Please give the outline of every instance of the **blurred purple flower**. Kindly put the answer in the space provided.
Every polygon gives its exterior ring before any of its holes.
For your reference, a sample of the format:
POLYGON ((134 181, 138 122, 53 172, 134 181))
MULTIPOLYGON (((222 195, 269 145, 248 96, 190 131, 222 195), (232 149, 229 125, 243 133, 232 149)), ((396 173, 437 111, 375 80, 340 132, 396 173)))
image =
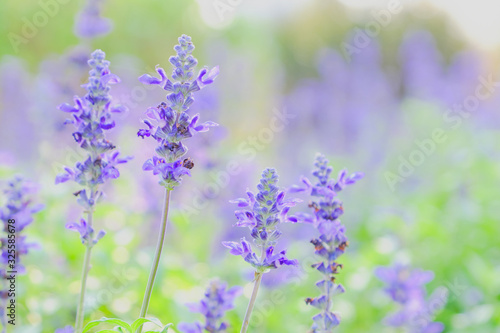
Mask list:
POLYGON ((445 86, 442 55, 437 48, 433 37, 428 31, 417 31, 406 36, 400 48, 400 55, 402 66, 403 83, 406 96, 409 96, 429 100, 439 101, 442 95, 442 90, 445 86))
MULTIPOLYGON (((380 47, 374 38, 368 46, 353 54, 349 63, 345 61, 340 53, 331 49, 323 49, 318 52, 315 77, 301 79, 283 101, 290 113, 297 116, 288 126, 287 133, 292 133, 287 139, 286 149, 280 149, 290 163, 302 163, 301 156, 306 153, 307 147, 314 146, 325 152, 348 153, 359 150, 359 147, 371 147, 369 155, 365 155, 371 168, 375 162, 383 160, 385 149, 381 148, 387 145, 387 136, 399 128, 394 124, 398 118, 398 83, 383 69, 380 47), (298 136, 292 134, 298 132, 304 135, 298 136), (374 128, 381 128, 377 131, 370 130, 374 128), (305 151, 296 151, 302 147, 305 151)), ((352 44, 353 34, 348 34, 347 41, 352 44)))
MULTIPOLYGON (((38 148, 34 143, 39 141, 39 124, 33 116, 31 109, 38 104, 37 99, 32 95, 33 87, 33 82, 26 63, 20 59, 9 56, 1 57, 0 66, 0 151, 8 152, 18 160, 33 162, 37 160, 38 148)), ((8 163, 6 156, 0 156, 0 160, 2 164, 8 163)))
POLYGON ((433 280, 435 274, 431 271, 424 271, 417 269, 411 269, 410 267, 397 264, 391 267, 379 267, 375 270, 375 274, 380 280, 386 284, 385 290, 395 302, 401 305, 401 309, 397 312, 385 318, 386 325, 397 327, 403 327, 412 333, 441 333, 444 329, 444 324, 437 322, 433 322, 434 313, 445 305, 446 301, 446 295, 441 295, 439 299, 431 296, 432 301, 426 301, 426 291, 424 285, 433 280))
POLYGON ((195 165, 191 160, 182 158, 187 152, 187 148, 183 145, 182 140, 189 138, 200 132, 206 132, 211 127, 219 125, 210 121, 198 124, 199 115, 190 116, 188 112, 189 108, 194 101, 193 93, 212 83, 218 74, 218 66, 209 71, 204 67, 197 77, 194 76, 194 69, 198 62, 192 55, 194 47, 189 36, 183 35, 179 38, 179 44, 174 47, 177 55, 171 56, 169 60, 174 67, 171 77, 173 82, 168 78, 164 69, 160 67, 156 68, 159 78, 144 73, 139 79, 143 84, 159 85, 165 90, 169 92, 165 101, 155 108, 151 107, 146 112, 147 119, 142 120, 147 127, 139 130, 137 134, 142 138, 150 137, 156 140, 158 144, 156 151, 157 155, 146 161, 143 168, 161 176, 160 184, 170 190, 180 184, 183 175, 190 175, 189 170, 195 165))
POLYGON ((68 325, 69 326, 63 327, 65 328, 60 328, 55 330, 55 333, 74 333, 74 331, 73 327, 68 325))
MULTIPOLYGON (((42 209, 43 205, 32 204, 32 195, 36 192, 36 188, 34 184, 25 180, 21 176, 17 176, 8 182, 7 186, 3 191, 6 198, 4 206, 0 208, 0 219, 2 222, 2 234, 0 238, 0 276, 3 280, 9 275, 8 271, 15 271, 19 274, 25 273, 25 269, 20 260, 23 256, 27 254, 31 248, 35 248, 37 244, 27 242, 26 237, 22 233, 25 228, 33 222, 33 215, 42 209), (11 244, 12 235, 15 235, 15 250, 8 246, 11 244), (16 258, 15 263, 12 263, 12 255, 16 258), (10 231, 14 230, 14 234, 10 231)), ((6 291, 0 290, 0 296, 2 303, 6 301, 8 296, 6 291)), ((4 312, 0 310, 1 322, 4 323, 4 312)), ((1 309, 5 309, 4 304, 1 309)))
POLYGON ((242 293, 242 288, 237 286, 227 289, 227 284, 214 279, 210 284, 205 293, 205 298, 198 303, 187 305, 192 312, 197 312, 203 314, 205 318, 205 323, 195 322, 197 323, 181 323, 177 326, 181 332, 188 333, 201 333, 205 330, 212 333, 220 333, 225 332, 228 327, 227 323, 222 321, 226 311, 233 309, 234 299, 242 293))
POLYGON ((324 279, 315 284, 323 292, 319 297, 306 299, 306 303, 323 311, 313 317, 314 323, 312 327, 313 332, 329 332, 340 324, 340 318, 330 310, 333 296, 345 292, 343 285, 335 283, 335 276, 343 266, 335 261, 344 253, 348 243, 344 228, 339 219, 343 212, 342 202, 336 199, 336 195, 347 185, 353 184, 363 176, 360 172, 348 176, 345 170, 341 171, 337 179, 331 179, 332 168, 328 164, 328 160, 322 155, 318 154, 314 163, 315 168, 311 174, 318 180, 314 183, 303 176, 301 180, 302 184, 291 187, 290 192, 305 192, 315 200, 310 202, 309 207, 313 209, 313 214, 298 214, 299 221, 313 224, 320 233, 319 237, 311 241, 315 248, 315 254, 322 258, 322 261, 311 266, 324 275, 324 279))
POLYGON ((87 0, 85 6, 77 15, 75 19, 75 23, 74 30, 75 35, 81 38, 94 38, 108 34, 112 29, 112 23, 110 19, 104 18, 101 15, 101 4, 102 0, 87 0))

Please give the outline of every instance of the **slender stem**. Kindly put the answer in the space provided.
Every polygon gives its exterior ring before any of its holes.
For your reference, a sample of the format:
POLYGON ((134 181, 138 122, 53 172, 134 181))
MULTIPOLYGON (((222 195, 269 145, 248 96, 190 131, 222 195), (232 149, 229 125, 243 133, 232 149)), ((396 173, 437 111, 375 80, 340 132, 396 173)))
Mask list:
MULTIPOLYGON (((169 207, 170 195, 171 190, 165 189, 165 197, 162 218, 159 235, 154 258, 149 277, 143 301, 139 318, 144 318, 147 314, 148 309, 152 291, 159 264, 160 258, 162 252, 165 235, 167 227, 167 220, 169 207)), ((136 331, 136 333, 142 333, 142 324, 136 331)))
POLYGON ((255 275, 255 280, 254 287, 252 293, 246 312, 243 324, 240 333, 244 333, 247 332, 251 316, 254 306, 263 275, 263 273, 260 273, 256 272, 255 275))
MULTIPOLYGON (((91 267, 90 263, 91 255, 91 250, 93 245, 92 240, 88 240, 86 245, 86 249, 83 266, 82 272, 81 283, 80 295, 77 312, 75 326, 75 333, 79 333, 83 330, 84 312, 84 308, 86 288, 87 280, 89 272, 91 267)), ((92 229, 93 211, 92 209, 88 211, 88 215, 87 222, 92 229)))
MULTIPOLYGON (((259 289, 261 282, 263 274, 262 272, 255 272, 255 280, 254 287, 252 293, 246 312, 245 316, 240 333, 244 333, 247 332, 251 316, 259 289)), ((264 262, 265 256, 266 256, 266 252, 267 242, 265 242, 262 246, 261 258, 260 262, 264 262)))

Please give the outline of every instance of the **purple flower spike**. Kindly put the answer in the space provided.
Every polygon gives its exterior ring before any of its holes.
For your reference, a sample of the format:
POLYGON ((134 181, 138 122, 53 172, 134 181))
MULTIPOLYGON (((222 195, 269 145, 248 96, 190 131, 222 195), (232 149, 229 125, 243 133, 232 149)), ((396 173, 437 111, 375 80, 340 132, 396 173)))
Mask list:
POLYGON ((205 298, 200 301, 200 303, 192 304, 188 304, 188 306, 192 312, 197 312, 203 314, 205 318, 205 323, 196 322, 192 324, 184 323, 180 323, 177 328, 184 333, 201 333, 205 331, 212 333, 219 333, 226 332, 228 325, 223 319, 226 312, 234 307, 234 299, 242 293, 242 287, 234 287, 227 289, 226 283, 215 280, 210 283, 210 285, 205 293, 205 298))
POLYGON ((435 274, 431 271, 424 271, 417 269, 412 269, 407 266, 397 264, 391 267, 379 267, 375 270, 375 274, 380 280, 386 284, 385 292, 397 303, 401 306, 399 311, 385 318, 385 324, 389 326, 404 328, 409 332, 414 333, 441 333, 444 329, 444 324, 437 322, 432 322, 436 312, 445 305, 447 298, 447 292, 433 294, 429 300, 426 300, 426 291, 424 285, 433 280, 435 274))
MULTIPOLYGON (((37 247, 36 244, 28 242, 26 238, 23 234, 24 229, 30 225, 34 220, 33 215, 41 210, 43 206, 32 203, 32 196, 36 191, 36 186, 32 183, 25 180, 21 176, 17 176, 7 182, 7 185, 3 192, 5 196, 5 205, 0 208, 0 217, 3 232, 0 238, 0 277, 4 279, 8 271, 17 271, 20 275, 26 271, 20 259, 26 255, 32 249, 37 247), (9 245, 9 241, 13 235, 10 231, 15 232, 16 242, 15 253, 9 245), (12 262, 12 254, 16 259, 14 265, 12 262)), ((6 295, 3 290, 0 290, 0 295, 6 295)), ((6 300, 6 298, 0 297, 0 300, 6 300)))
POLYGON ((330 332, 340 324, 340 317, 331 311, 332 299, 334 295, 345 291, 342 285, 335 282, 335 275, 339 273, 343 266, 336 261, 344 252, 349 243, 345 233, 345 228, 341 223, 339 219, 343 212, 342 202, 336 198, 337 194, 347 185, 353 184, 363 176, 359 173, 348 176, 345 170, 341 171, 337 179, 331 178, 332 167, 328 166, 328 160, 322 155, 317 154, 312 174, 317 180, 315 184, 305 177, 301 177, 301 184, 290 187, 292 192, 305 192, 313 198, 309 205, 313 210, 312 214, 301 213, 297 215, 298 221, 313 224, 320 233, 319 237, 310 241, 315 246, 315 254, 323 260, 311 266, 324 275, 324 279, 316 283, 322 293, 319 297, 306 299, 306 303, 319 309, 323 312, 313 317, 312 332, 317 333, 330 332))
POLYGON ((199 76, 195 77, 194 70, 198 62, 191 54, 195 48, 189 36, 183 35, 178 39, 179 44, 174 47, 176 55, 170 57, 169 61, 174 66, 170 80, 164 69, 158 66, 155 68, 160 78, 145 74, 138 78, 142 83, 150 85, 158 85, 169 92, 165 100, 155 108, 148 108, 145 113, 146 117, 143 121, 147 128, 138 130, 137 135, 142 138, 149 137, 157 141, 156 155, 145 162, 143 169, 147 171, 153 171, 154 175, 160 175, 160 184, 168 189, 172 190, 181 183, 183 175, 190 175, 189 170, 195 165, 191 159, 182 157, 187 153, 187 148, 183 145, 182 141, 202 132, 208 131, 210 127, 219 125, 210 121, 198 123, 199 115, 189 116, 188 111, 194 100, 194 92, 212 83, 218 74, 218 66, 208 72, 205 68, 201 70, 199 76))
POLYGON ((245 208, 234 212, 237 219, 236 226, 249 228, 255 245, 262 251, 260 257, 253 251, 250 244, 243 238, 240 243, 234 242, 224 242, 221 244, 230 249, 230 254, 242 256, 244 260, 250 264, 260 273, 286 265, 297 265, 297 261, 286 258, 286 251, 275 253, 275 246, 282 233, 277 229, 278 223, 291 222, 297 222, 297 217, 288 215, 288 209, 301 200, 296 199, 288 200, 284 200, 285 192, 277 187, 278 175, 274 169, 267 169, 263 172, 261 182, 257 187, 259 191, 256 195, 249 191, 247 193, 247 198, 240 198, 229 202, 237 204, 239 208, 245 208))
MULTIPOLYGON (((63 111, 71 113, 72 118, 64 123, 74 125, 75 131, 72 135, 80 147, 88 153, 84 161, 76 163, 75 168, 64 167, 64 172, 56 176, 55 183, 57 184, 66 182, 70 180, 75 181, 83 188, 73 194, 77 197, 77 202, 88 212, 93 211, 95 205, 102 196, 99 186, 112 179, 117 179, 120 175, 118 165, 128 162, 132 157, 121 157, 115 146, 105 138, 105 133, 116 125, 112 116, 118 112, 122 112, 127 109, 120 105, 113 105, 109 93, 112 84, 119 83, 119 78, 110 72, 109 67, 110 62, 105 60, 105 53, 100 50, 96 50, 92 54, 88 63, 90 67, 88 83, 83 85, 88 93, 82 98, 75 96, 74 101, 74 106, 65 103, 58 108, 63 111)), ((101 231, 96 236, 93 229, 83 219, 78 223, 69 223, 66 227, 79 232, 83 243, 92 246, 105 234, 101 231)))
POLYGON ((109 62, 105 60, 105 53, 100 50, 95 50, 88 62, 91 68, 89 72, 89 82, 82 86, 88 91, 84 98, 75 97, 75 104, 72 108, 69 104, 60 105, 59 109, 72 114, 73 118, 65 121, 74 125, 75 131, 72 135, 81 148, 87 151, 89 157, 83 162, 78 162, 74 168, 65 167, 63 172, 56 177, 56 184, 72 180, 88 190, 80 191, 74 194, 79 198, 78 202, 86 208, 92 208, 101 194, 96 188, 110 179, 115 179, 119 177, 118 164, 126 163, 131 157, 120 157, 116 147, 105 138, 105 132, 116 126, 111 115, 118 110, 126 110, 123 106, 111 104, 111 96, 109 95, 110 85, 119 82, 119 78, 109 72, 109 62), (85 200, 82 200, 84 194, 86 194, 85 200))

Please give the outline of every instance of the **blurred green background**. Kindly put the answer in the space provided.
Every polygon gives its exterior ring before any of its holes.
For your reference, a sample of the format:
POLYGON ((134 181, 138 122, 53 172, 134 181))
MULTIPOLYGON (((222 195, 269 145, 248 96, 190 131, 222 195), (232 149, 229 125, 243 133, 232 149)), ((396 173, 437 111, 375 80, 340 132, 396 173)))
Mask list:
MULTIPOLYGON (((24 258, 28 274, 18 277, 18 322, 13 332, 50 332, 74 322, 83 250, 78 235, 65 229, 64 225, 79 218, 80 209, 71 194, 79 189, 73 184, 54 185, 54 178, 62 165, 74 163, 80 157, 69 130, 58 127, 64 118, 55 107, 70 100, 71 94, 46 94, 48 82, 56 81, 64 86, 68 77, 79 94, 78 85, 84 83, 86 69, 74 69, 66 57, 76 45, 105 50, 113 72, 124 79, 114 98, 122 102, 142 85, 135 79, 158 64, 166 69, 178 36, 185 34, 192 36, 199 64, 220 65, 220 77, 200 98, 202 119, 215 119, 222 127, 188 144, 193 155, 202 161, 173 197, 169 231, 149 313, 167 323, 192 322, 203 318, 188 311, 184 304, 199 301, 210 278, 218 277, 245 288, 244 296, 236 300, 236 308, 228 313, 229 332, 238 332, 250 294, 251 268, 239 258, 229 255, 220 244, 224 240, 236 240, 247 231, 232 228, 235 221, 229 199, 243 196, 248 186, 254 190, 263 167, 276 167, 281 176, 280 185, 287 188, 309 173, 316 151, 326 154, 337 173, 342 168, 366 173, 365 179, 342 193, 346 212, 343 219, 351 245, 341 260, 345 267, 338 279, 348 291, 335 299, 334 308, 343 318, 337 332, 397 332, 382 325, 382 319, 396 308, 382 291, 383 285, 373 275, 374 267, 401 261, 436 273, 428 288, 429 293, 442 286, 449 290, 449 301, 434 319, 445 324, 447 332, 500 333, 500 228, 499 107, 497 92, 456 127, 443 120, 448 109, 475 93, 479 75, 498 77, 497 46, 482 47, 463 35, 450 13, 413 0, 378 33, 352 62, 342 53, 343 43, 374 19, 373 10, 387 7, 352 8, 333 1, 279 1, 275 3, 242 1, 104 1, 102 15, 112 20, 114 28, 107 36, 89 41, 79 40, 73 33, 74 18, 84 1, 55 2, 57 12, 16 52, 8 33, 20 34, 25 19, 30 20, 50 1, 4 1, 0 3, 0 59, 3 72, 0 110, 2 135, 0 176, 2 180, 19 173, 41 185, 37 201, 46 205, 26 234, 41 247, 24 258), (453 76, 455 55, 471 51, 481 64, 474 73, 474 61, 465 62, 462 69, 473 71, 465 84, 442 98, 411 95, 404 81, 401 47, 409 33, 423 29, 431 33, 436 42, 442 81, 427 84, 448 87, 462 79, 453 76), (443 129, 446 139, 394 187, 388 179, 418 147, 416 143, 431 137, 435 128, 443 129), (254 149, 255 156, 242 150, 269 125, 274 111, 287 109, 294 116, 284 128, 254 149), (229 161, 239 162, 242 170, 222 184, 221 174, 229 161), (217 184, 215 195, 204 193, 205 184, 217 184), (195 197, 201 198, 199 207, 193 210, 195 197), (336 70, 344 72, 344 76, 335 77, 336 70), (327 56, 336 51, 340 58, 327 56)), ((162 191, 153 176, 140 169, 149 152, 135 135, 145 108, 161 102, 162 91, 148 92, 129 103, 130 110, 119 122, 120 126, 111 137, 125 155, 135 155, 133 162, 120 168, 121 178, 106 186, 106 200, 97 208, 95 223, 108 233, 95 249, 89 283, 89 302, 86 320, 115 316, 131 321, 137 317, 147 279, 159 222, 162 191)), ((287 225, 283 227, 290 256, 302 262, 301 269, 266 274, 250 332, 306 332, 316 311, 303 301, 318 294, 314 283, 321 278, 309 265, 314 250, 308 240, 315 234, 307 225, 287 225)), ((432 49, 423 58, 432 60, 432 49)), ((419 64, 409 63, 418 72, 419 64)), ((306 204, 296 210, 307 211, 306 204)))

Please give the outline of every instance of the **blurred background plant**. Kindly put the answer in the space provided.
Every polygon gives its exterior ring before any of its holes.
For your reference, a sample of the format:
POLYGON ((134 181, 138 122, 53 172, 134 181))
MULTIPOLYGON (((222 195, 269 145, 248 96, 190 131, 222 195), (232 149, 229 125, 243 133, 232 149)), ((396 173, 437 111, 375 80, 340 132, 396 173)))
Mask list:
MULTIPOLYGON (((19 173, 40 184, 39 201, 46 205, 25 235, 41 246, 23 258, 26 274, 18 277, 18 332, 52 332, 73 322, 78 291, 81 254, 78 237, 70 237, 62 226, 80 216, 65 188, 56 187, 52 179, 66 166, 82 159, 70 138, 70 130, 63 127, 64 116, 56 107, 76 94, 82 94, 88 56, 94 48, 104 49, 122 83, 113 90, 113 98, 130 109, 119 117, 110 141, 118 143, 123 154, 136 156, 121 171, 120 179, 103 189, 107 196, 94 218, 109 235, 101 240, 88 281, 88 320, 115 316, 131 322, 137 315, 152 256, 159 210, 155 203, 163 196, 155 180, 140 169, 152 148, 134 135, 146 108, 164 100, 162 89, 149 90, 136 79, 145 72, 155 74, 150 64, 165 63, 178 36, 185 33, 193 38, 200 63, 220 67, 220 75, 211 88, 200 92, 192 111, 221 124, 205 135, 192 139, 190 154, 197 169, 173 199, 170 231, 165 239, 170 248, 158 273, 158 284, 148 312, 166 322, 194 322, 199 318, 183 305, 201 300, 207 281, 216 276, 235 286, 252 280, 252 268, 228 256, 220 241, 241 238, 245 231, 230 227, 235 223, 232 206, 227 202, 258 181, 261 169, 275 166, 283 186, 294 184, 300 175, 307 175, 314 155, 322 151, 336 169, 363 170, 366 178, 342 197, 346 213, 342 219, 351 244, 339 261, 346 264, 340 280, 350 292, 338 296, 334 309, 343 318, 337 332, 396 332, 382 321, 394 308, 374 273, 375 267, 396 262, 435 272, 427 290, 448 289, 449 297, 445 307, 431 319, 444 324, 446 332, 500 333, 500 258, 498 213, 500 209, 498 126, 500 115, 499 31, 494 2, 418 1, 285 1, 263 2, 212 0, 167 2, 97 1, 104 20, 96 36, 74 35, 75 19, 88 4, 84 1, 47 0, 38 2, 5 2, 0 3, 0 178, 4 181, 19 173)), ((309 240, 315 233, 306 226, 284 226, 282 243, 301 264, 299 268, 280 269, 266 274, 258 303, 249 332, 307 332, 314 309, 305 304, 305 298, 316 293, 309 240)), ((232 333, 239 327, 252 289, 249 283, 226 318, 232 333)))

